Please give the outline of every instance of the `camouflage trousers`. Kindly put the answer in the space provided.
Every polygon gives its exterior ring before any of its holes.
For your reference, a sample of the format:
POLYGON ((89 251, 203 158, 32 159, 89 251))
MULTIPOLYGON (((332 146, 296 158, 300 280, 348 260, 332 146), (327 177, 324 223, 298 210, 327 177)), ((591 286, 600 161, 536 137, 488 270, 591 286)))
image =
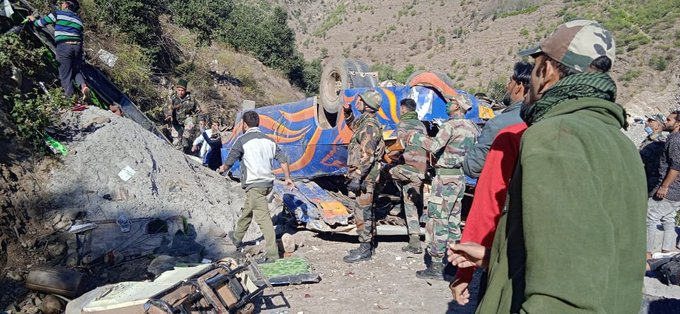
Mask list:
POLYGON ((415 168, 408 165, 397 165, 389 170, 391 177, 399 183, 402 188, 402 196, 404 207, 405 218, 409 235, 419 235, 420 233, 419 208, 422 208, 422 202, 423 182, 424 174, 419 172, 415 168))
POLYGON ((447 246, 452 243, 461 238, 461 201, 464 195, 465 183, 464 175, 441 175, 437 174, 432 181, 432 190, 428 200, 428 216, 429 220, 426 224, 426 229, 428 241, 428 251, 430 256, 439 258, 444 257, 447 246))
POLYGON ((171 132, 172 139, 172 143, 175 148, 179 150, 183 150, 185 153, 189 153, 192 145, 193 141, 197 135, 195 130, 199 129, 195 127, 194 121, 192 117, 187 117, 181 124, 173 121, 171 132))
POLYGON ((374 214, 373 205, 376 183, 371 181, 365 181, 366 191, 360 191, 356 198, 359 207, 354 213, 354 217, 356 228, 360 243, 372 243, 374 230, 374 214))

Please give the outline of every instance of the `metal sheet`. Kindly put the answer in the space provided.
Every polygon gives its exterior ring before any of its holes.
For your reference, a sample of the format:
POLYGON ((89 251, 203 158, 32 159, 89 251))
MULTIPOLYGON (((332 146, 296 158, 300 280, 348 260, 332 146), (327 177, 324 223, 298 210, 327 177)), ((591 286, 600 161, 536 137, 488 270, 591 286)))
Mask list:
POLYGON ((274 192, 280 195, 287 209, 291 211, 296 217, 298 221, 305 223, 315 220, 321 220, 326 224, 330 226, 341 225, 347 225, 350 214, 347 208, 340 202, 313 181, 305 182, 296 182, 296 190, 291 191, 280 181, 276 181, 274 187, 274 192))

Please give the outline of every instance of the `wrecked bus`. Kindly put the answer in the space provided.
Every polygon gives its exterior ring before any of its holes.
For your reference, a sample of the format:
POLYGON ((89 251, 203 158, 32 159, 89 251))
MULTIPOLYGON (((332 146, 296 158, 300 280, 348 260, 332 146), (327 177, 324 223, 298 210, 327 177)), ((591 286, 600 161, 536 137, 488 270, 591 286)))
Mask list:
MULTIPOLYGON (((473 108, 464 115, 480 125, 493 116, 491 108, 485 107, 473 96, 462 90, 454 89, 451 80, 446 74, 435 72, 418 72, 413 74, 404 85, 378 86, 376 73, 367 72, 366 64, 353 60, 341 60, 333 63, 323 71, 319 97, 307 98, 296 102, 255 108, 260 117, 260 129, 279 145, 288 156, 291 175, 298 189, 290 191, 280 182, 275 182, 273 197, 283 204, 284 210, 294 216, 298 223, 312 231, 355 234, 355 227, 352 222, 352 213, 357 206, 352 197, 348 196, 342 176, 346 173, 347 146, 352 136, 352 132, 345 123, 344 105, 349 104, 356 118, 361 114, 356 108, 357 95, 372 87, 381 94, 383 101, 377 113, 387 148, 385 163, 393 162, 392 153, 400 147, 396 141, 396 129, 400 117, 399 102, 406 97, 416 100, 419 119, 435 134, 437 122, 447 120, 445 95, 463 94, 470 98, 473 108)), ((387 188, 374 204, 378 221, 377 232, 382 235, 407 234, 403 219, 386 215, 392 206, 400 206, 399 189, 387 188)), ((240 134, 243 124, 239 114, 236 119, 234 130, 222 147, 222 159, 226 159, 230 149, 240 134)), ((240 177, 240 166, 237 161, 227 174, 236 180, 240 177)), ((275 175, 282 176, 282 171, 275 160, 275 175)))

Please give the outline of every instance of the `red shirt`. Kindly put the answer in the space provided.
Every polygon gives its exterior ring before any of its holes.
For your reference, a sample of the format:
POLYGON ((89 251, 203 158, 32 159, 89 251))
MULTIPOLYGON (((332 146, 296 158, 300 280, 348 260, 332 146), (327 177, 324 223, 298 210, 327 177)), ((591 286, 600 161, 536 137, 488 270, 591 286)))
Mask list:
MULTIPOLYGON (((495 231, 506 200, 508 185, 514 171, 519 153, 521 137, 527 127, 525 123, 519 123, 504 128, 497 134, 491 146, 478 181, 470 211, 468 215, 461 239, 461 243, 471 242, 478 243, 488 248, 492 246, 495 231)), ((458 269, 456 276, 469 282, 474 271, 474 267, 458 269)))

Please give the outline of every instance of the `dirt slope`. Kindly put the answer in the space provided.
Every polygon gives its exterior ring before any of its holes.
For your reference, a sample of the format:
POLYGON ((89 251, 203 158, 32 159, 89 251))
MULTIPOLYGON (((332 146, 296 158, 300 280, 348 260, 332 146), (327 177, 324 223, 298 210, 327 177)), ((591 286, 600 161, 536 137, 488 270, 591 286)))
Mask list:
MULTIPOLYGON (((304 1, 274 0, 288 9, 291 17, 290 24, 296 31, 298 46, 307 59, 346 56, 362 59, 371 64, 388 64, 400 71, 411 63, 415 68, 436 69, 446 72, 465 89, 485 89, 491 80, 504 81, 510 74, 513 63, 519 61, 516 52, 533 44, 554 30, 569 13, 575 17, 604 11, 605 4, 583 5, 570 1, 531 1, 467 0, 439 1, 389 0, 379 2, 364 0, 351 1, 335 0, 308 0, 304 1)), ((637 48, 619 49, 612 76, 619 82, 618 100, 634 114, 641 115, 654 110, 667 110, 675 106, 672 96, 678 89, 680 66, 671 60, 664 70, 655 70, 650 62, 653 55, 671 56, 680 52, 680 26, 676 19, 675 24, 655 29, 653 33, 645 34, 651 41, 637 48)), ((619 40, 618 46, 633 45, 619 40)))

